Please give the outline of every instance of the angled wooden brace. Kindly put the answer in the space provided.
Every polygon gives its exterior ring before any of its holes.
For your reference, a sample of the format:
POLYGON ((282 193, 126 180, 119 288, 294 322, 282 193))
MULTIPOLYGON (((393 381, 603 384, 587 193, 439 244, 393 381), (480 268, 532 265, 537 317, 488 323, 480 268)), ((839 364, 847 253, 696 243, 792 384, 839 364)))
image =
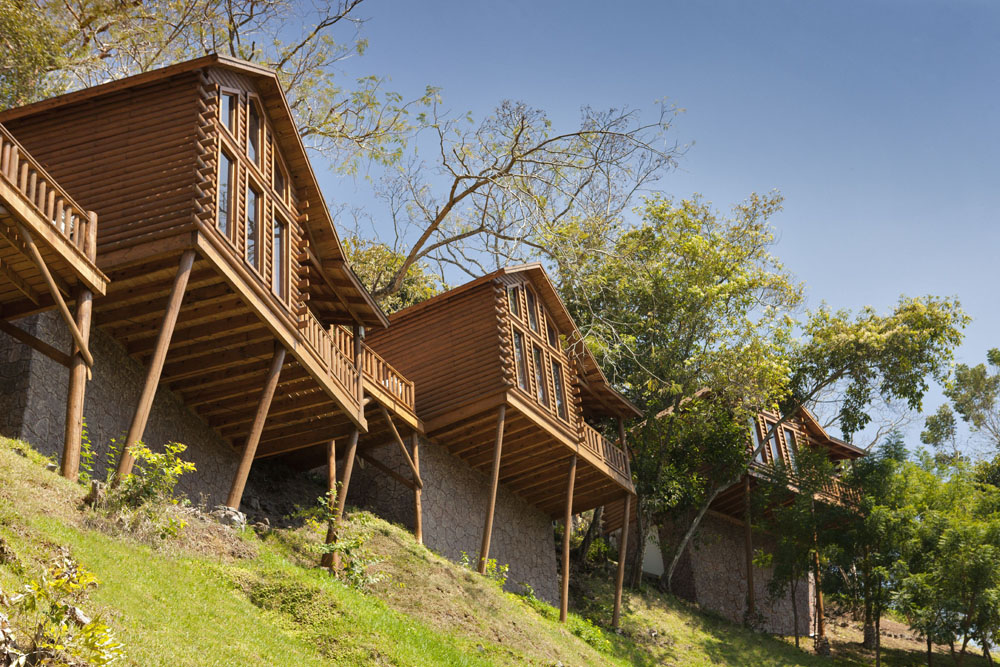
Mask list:
POLYGON ((84 363, 89 367, 93 367, 94 362, 86 341, 68 307, 53 277, 49 271, 33 238, 28 231, 20 221, 15 220, 18 232, 27 245, 30 255, 42 275, 55 302, 76 344, 84 363))
POLYGON ((409 453, 385 406, 380 404, 380 410, 389 427, 394 438, 410 467, 413 474, 413 481, 417 488, 423 489, 423 484, 417 467, 409 453))

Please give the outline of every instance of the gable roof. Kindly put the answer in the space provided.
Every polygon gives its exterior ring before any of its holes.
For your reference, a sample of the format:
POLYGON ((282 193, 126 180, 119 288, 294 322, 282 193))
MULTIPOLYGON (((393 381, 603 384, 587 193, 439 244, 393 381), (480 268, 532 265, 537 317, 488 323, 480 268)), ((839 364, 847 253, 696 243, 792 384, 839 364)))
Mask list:
POLYGON ((275 131, 274 139, 286 159, 291 176, 304 197, 314 204, 305 210, 307 219, 305 223, 312 251, 322 270, 341 293, 351 320, 365 326, 388 327, 388 319, 360 281, 350 266, 299 133, 283 90, 274 71, 250 62, 218 54, 204 56, 95 86, 75 91, 34 103, 0 112, 0 123, 66 107, 117 92, 154 83, 173 77, 212 67, 232 70, 252 78, 259 87, 259 92, 275 131))
POLYGON ((504 267, 390 315, 389 320, 393 322, 414 316, 428 309, 505 275, 513 276, 522 275, 532 282, 541 299, 557 322, 561 330, 568 333, 572 349, 581 352, 577 355, 583 402, 587 413, 626 417, 642 417, 641 410, 612 387, 600 367, 596 359, 584 343, 583 336, 540 262, 504 267))

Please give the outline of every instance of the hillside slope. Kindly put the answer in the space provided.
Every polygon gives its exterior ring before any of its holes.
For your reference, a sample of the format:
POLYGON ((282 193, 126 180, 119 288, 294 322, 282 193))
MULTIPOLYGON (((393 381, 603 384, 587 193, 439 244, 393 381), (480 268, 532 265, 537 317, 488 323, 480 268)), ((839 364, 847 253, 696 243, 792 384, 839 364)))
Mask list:
MULTIPOLYGON (((46 469, 44 461, 23 443, 0 439, 0 601, 39 577, 46 563, 63 547, 101 582, 84 603, 86 613, 102 616, 125 646, 125 664, 138 665, 620 665, 804 665, 863 664, 868 656, 853 650, 834 660, 818 658, 779 639, 756 634, 700 613, 684 603, 652 594, 630 595, 621 635, 609 632, 574 614, 566 625, 558 624, 556 610, 543 603, 504 592, 494 583, 417 545, 407 532, 363 512, 352 513, 346 536, 363 536, 381 578, 366 594, 347 586, 315 566, 321 529, 308 525, 295 529, 239 533, 194 513, 184 513, 188 524, 178 537, 162 539, 155 535, 130 535, 80 505, 86 489, 46 469)), ((610 614, 610 577, 601 575, 580 582, 580 611, 604 625, 610 614)), ((919 646, 890 653, 890 664, 920 664, 919 646)))

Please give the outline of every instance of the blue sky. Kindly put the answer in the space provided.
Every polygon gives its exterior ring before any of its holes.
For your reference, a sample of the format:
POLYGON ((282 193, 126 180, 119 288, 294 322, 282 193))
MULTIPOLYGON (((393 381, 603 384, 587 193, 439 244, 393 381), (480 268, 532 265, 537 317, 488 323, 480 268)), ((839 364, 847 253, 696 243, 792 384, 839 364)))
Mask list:
MULTIPOLYGON (((581 104, 603 107, 625 104, 653 112, 655 100, 666 98, 684 110, 671 131, 680 144, 692 144, 677 170, 657 185, 675 198, 699 192, 722 209, 756 191, 780 190, 786 198, 784 211, 772 220, 781 239, 775 252, 807 286, 810 307, 825 301, 836 307, 889 306, 902 294, 958 295, 973 318, 959 360, 979 364, 989 347, 1000 346, 1000 313, 996 298, 1000 197, 1000 3, 981 1, 872 0, 852 2, 769 1, 643 2, 483 1, 397 2, 369 0, 359 7, 370 43, 368 53, 345 64, 346 74, 389 74, 392 88, 413 97, 429 84, 442 87, 447 107, 482 117, 501 99, 513 98, 546 110, 557 126, 573 126, 581 104)), ((354 184, 326 173, 323 177, 330 202, 363 198, 354 184)), ((935 390, 924 403, 935 408, 941 395, 935 390)))

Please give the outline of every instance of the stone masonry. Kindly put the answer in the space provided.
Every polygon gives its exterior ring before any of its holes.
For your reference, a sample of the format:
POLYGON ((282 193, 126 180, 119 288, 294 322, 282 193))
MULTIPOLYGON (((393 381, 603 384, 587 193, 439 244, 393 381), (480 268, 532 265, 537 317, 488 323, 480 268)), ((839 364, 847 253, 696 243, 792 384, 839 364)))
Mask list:
MULTIPOLYGON (((463 550, 474 564, 478 556, 489 493, 489 479, 450 454, 444 446, 422 439, 419 446, 420 472, 424 485, 422 496, 424 544, 449 559, 460 560, 463 550)), ((537 597, 558 605, 559 585, 552 521, 549 517, 501 485, 498 492, 489 557, 509 566, 507 589, 520 592, 526 583, 533 588, 537 597)), ((353 505, 368 508, 389 520, 414 529, 414 492, 370 465, 360 469, 356 463, 349 488, 348 502, 353 505)), ((388 444, 372 450, 372 455, 408 479, 411 472, 396 444, 388 444)))
MULTIPOLYGON (((67 369, 6 335, 0 333, 0 434, 25 440, 44 454, 59 458, 63 447, 68 380, 67 369)), ((181 442, 189 447, 182 457, 195 463, 197 471, 181 478, 179 488, 195 503, 203 501, 210 507, 224 502, 239 460, 238 454, 172 392, 162 388, 157 391, 144 440, 154 451, 169 442, 181 442)), ((87 383, 84 411, 87 432, 94 451, 95 475, 103 476, 107 451, 112 438, 122 440, 127 432, 144 380, 145 368, 126 354, 125 348, 95 326, 91 332, 91 351, 95 360, 92 379, 87 383)), ((61 350, 70 351, 70 334, 57 312, 50 312, 17 320, 16 325, 61 350)))
MULTIPOLYGON (((743 623, 746 610, 747 584, 746 580, 744 526, 709 513, 703 519, 675 574, 674 588, 680 596, 697 603, 704 609, 714 612, 735 623, 743 623)), ((775 600, 767 591, 773 568, 754 566, 755 605, 759 630, 780 634, 794 634, 792 603, 790 590, 775 600)), ((814 581, 811 576, 799 582, 796 595, 799 631, 801 635, 810 635, 815 601, 814 581)), ((773 541, 765 536, 754 533, 754 550, 770 551, 773 547, 773 541)), ((658 550, 658 546, 652 541, 646 548, 658 550)))

